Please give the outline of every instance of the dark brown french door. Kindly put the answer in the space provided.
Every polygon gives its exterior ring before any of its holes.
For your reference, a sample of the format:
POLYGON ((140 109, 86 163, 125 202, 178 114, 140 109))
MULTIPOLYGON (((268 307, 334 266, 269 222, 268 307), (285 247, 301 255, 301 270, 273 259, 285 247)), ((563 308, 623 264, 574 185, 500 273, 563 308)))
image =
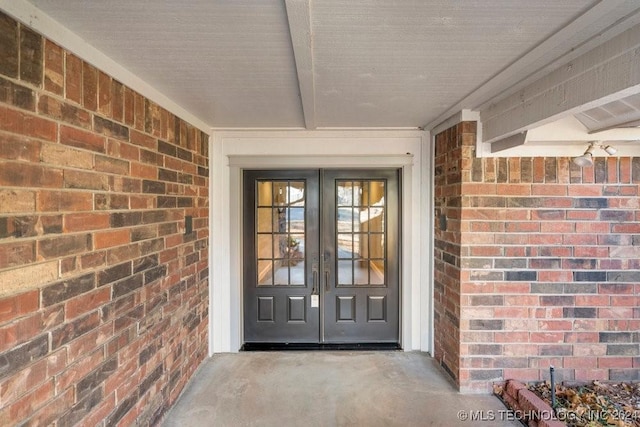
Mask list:
POLYGON ((245 171, 243 178, 243 261, 244 343, 399 343, 399 171, 384 169, 358 169, 350 170, 322 169, 324 170, 245 171))

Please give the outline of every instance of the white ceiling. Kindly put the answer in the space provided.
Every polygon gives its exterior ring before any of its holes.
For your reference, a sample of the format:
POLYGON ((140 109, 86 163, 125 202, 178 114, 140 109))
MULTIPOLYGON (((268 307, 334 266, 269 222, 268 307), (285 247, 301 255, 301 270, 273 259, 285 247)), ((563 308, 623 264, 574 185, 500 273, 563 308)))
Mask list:
POLYGON ((609 30, 615 26, 621 31, 636 22, 629 18, 638 14, 640 2, 631 0, 190 0, 30 0, 28 1, 213 128, 416 128, 438 123, 460 108, 474 108, 508 94, 533 77, 571 55, 616 33, 609 30))

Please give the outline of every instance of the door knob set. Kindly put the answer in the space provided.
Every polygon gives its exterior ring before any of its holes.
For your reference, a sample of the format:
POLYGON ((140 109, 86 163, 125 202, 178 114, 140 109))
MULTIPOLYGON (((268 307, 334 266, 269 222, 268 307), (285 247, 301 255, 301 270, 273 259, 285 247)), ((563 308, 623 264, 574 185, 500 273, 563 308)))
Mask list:
MULTIPOLYGON (((312 263, 312 269, 313 279, 311 295, 319 295, 320 289, 318 281, 319 277, 319 270, 318 261, 312 263)), ((325 292, 329 292, 331 288, 330 281, 330 268, 328 262, 327 262, 329 257, 325 255, 324 268, 324 288, 325 292)))

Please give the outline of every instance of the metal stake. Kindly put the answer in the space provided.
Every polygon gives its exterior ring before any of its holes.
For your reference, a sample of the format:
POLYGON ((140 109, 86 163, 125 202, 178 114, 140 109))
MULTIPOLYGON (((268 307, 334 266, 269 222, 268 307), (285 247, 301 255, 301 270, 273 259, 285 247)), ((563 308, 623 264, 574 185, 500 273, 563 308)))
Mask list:
POLYGON ((551 405, 555 412, 556 404, 556 400, 555 379, 555 370, 554 366, 550 366, 550 377, 551 397, 551 405))

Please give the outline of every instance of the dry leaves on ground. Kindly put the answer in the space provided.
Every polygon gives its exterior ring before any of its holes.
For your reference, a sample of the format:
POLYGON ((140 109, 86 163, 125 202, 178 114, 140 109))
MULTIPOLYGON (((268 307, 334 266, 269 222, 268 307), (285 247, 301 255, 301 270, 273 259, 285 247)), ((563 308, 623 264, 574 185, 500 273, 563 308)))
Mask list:
MULTIPOLYGON (((581 385, 569 386, 556 384, 556 413, 558 418, 572 427, 596 427, 605 426, 628 427, 640 427, 640 383, 607 383, 595 381, 588 385, 581 385)), ((551 389, 549 381, 531 385, 528 388, 551 405, 551 389)))

